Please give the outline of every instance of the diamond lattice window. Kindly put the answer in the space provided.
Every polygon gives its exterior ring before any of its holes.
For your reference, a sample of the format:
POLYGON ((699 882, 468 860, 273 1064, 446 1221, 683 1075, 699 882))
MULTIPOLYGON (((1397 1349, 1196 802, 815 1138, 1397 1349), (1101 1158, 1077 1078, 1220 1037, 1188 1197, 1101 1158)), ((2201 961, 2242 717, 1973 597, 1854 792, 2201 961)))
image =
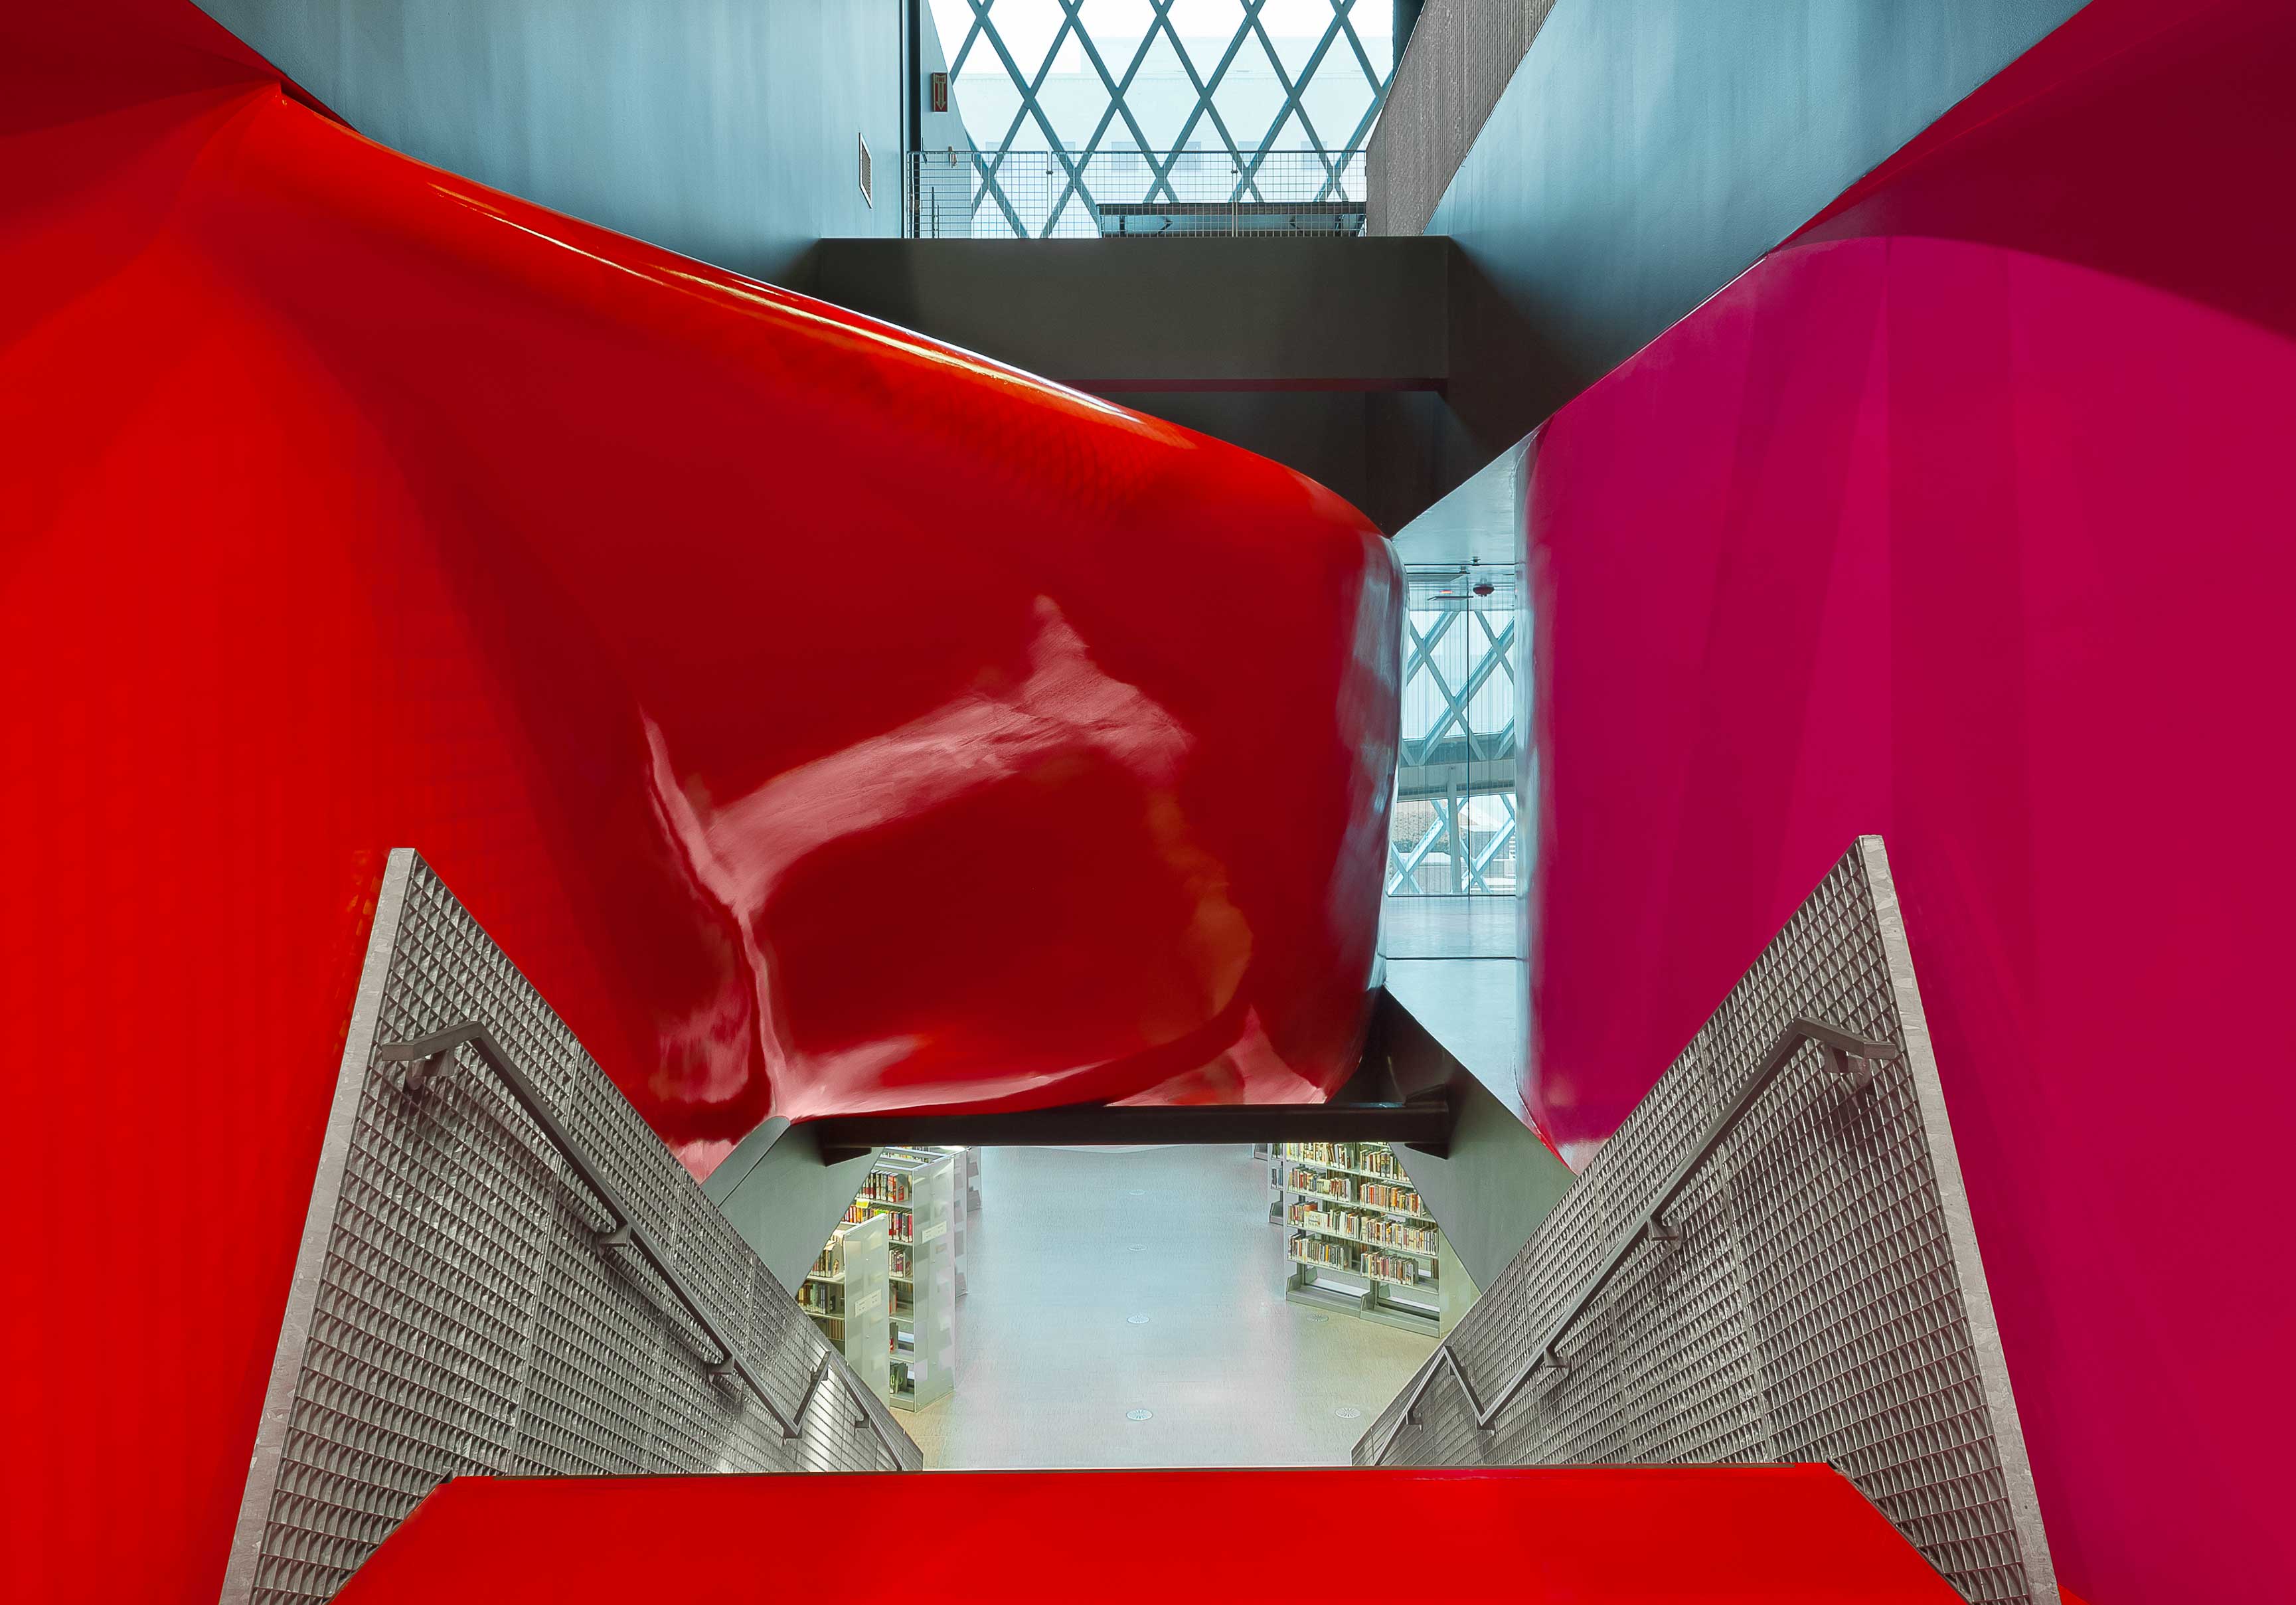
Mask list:
MULTIPOLYGON (((961 118, 963 141, 917 157, 929 202, 963 208, 955 228, 919 230, 1045 237, 1125 232, 1125 219, 1103 208, 1331 205, 1363 200, 1363 150, 1382 104, 1393 59, 1392 8, 1388 0, 931 0, 931 17, 952 84, 951 109, 961 118)), ((1168 229, 1170 213, 1150 219, 1168 229)))
POLYGON ((1511 895, 1517 890, 1521 847, 1517 800, 1519 751, 1517 737, 1518 621, 1512 578, 1457 571, 1413 569, 1408 576, 1408 606, 1404 616, 1402 710, 1396 804, 1391 823, 1387 888, 1389 896, 1511 895))

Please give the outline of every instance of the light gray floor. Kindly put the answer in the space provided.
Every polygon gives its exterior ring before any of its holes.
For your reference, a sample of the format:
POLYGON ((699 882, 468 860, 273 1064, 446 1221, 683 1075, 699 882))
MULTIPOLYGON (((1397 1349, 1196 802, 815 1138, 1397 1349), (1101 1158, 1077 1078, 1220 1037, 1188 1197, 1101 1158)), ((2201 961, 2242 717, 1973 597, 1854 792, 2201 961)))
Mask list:
POLYGON ((1381 952, 1390 959, 1519 959, 1522 957, 1521 927, 1524 909, 1518 898, 1503 896, 1388 897, 1382 903, 1381 952))
POLYGON ((1382 946, 1387 990, 1515 1116, 1526 1119, 1521 1083, 1527 1060, 1528 968, 1520 954, 1521 902, 1507 897, 1387 897, 1382 907, 1382 946))
POLYGON ((1528 967, 1521 962, 1505 959, 1389 960, 1386 973, 1387 990, 1464 1066, 1520 1118, 1524 1117, 1521 1081, 1526 1060, 1526 1030, 1529 988, 1528 967))
POLYGON ((929 1470, 1345 1464, 1354 1442, 1433 1350, 1432 1339, 1285 1302, 1283 1229, 1267 1224, 1267 1165, 1241 1147, 1092 1151, 1056 1149, 989 1149, 983 1153, 983 1208, 970 1223, 967 1297, 959 1304, 957 1382, 950 1396, 915 1414, 896 1413, 923 1449, 929 1470))

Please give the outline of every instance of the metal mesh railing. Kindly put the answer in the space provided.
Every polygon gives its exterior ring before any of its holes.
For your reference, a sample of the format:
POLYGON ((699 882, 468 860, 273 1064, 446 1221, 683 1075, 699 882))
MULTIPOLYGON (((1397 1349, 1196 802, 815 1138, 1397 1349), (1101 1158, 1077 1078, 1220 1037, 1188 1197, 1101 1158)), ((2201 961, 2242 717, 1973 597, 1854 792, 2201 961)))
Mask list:
POLYGON ((1225 152, 1015 149, 998 151, 955 149, 912 154, 906 159, 906 232, 913 238, 1136 238, 1253 235, 1359 235, 1365 227, 1365 171, 1364 151, 1270 151, 1234 156, 1225 152))
POLYGON ((1865 838, 1825 878, 1415 1379, 1356 1446, 1358 1463, 1496 1465, 1824 1462, 1838 1467, 1971 1601, 2054 1601, 2052 1568, 1885 857, 1879 839, 1865 838))
POLYGON ((915 1470, 922 1456, 561 1020, 426 864, 401 849, 387 872, 223 1593, 227 1605, 326 1600, 435 1485, 455 1475, 586 1476, 695 1472, 915 1470))

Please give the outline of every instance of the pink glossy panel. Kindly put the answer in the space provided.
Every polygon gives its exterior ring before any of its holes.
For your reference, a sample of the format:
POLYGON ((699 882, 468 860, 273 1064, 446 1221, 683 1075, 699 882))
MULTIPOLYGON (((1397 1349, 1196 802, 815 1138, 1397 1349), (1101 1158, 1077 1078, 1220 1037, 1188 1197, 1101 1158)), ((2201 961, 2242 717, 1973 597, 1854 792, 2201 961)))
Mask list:
POLYGON ((1538 620, 1540 830, 1529 1101, 1549 1141, 1581 1159, 1629 1109, 1834 857, 1861 831, 1887 838, 2062 1576, 2101 1601, 2262 1598, 2296 1594, 2296 1554, 2276 1497, 2296 1421, 2279 1381, 2296 1330, 2280 1216, 2296 1090, 2275 1003, 2287 986, 2296 864, 2283 825, 2291 786, 2289 618, 2296 604, 2288 441, 2296 438, 2296 220, 2279 192, 2296 152, 2296 12, 2260 2, 2174 8, 2099 0, 1822 219, 1552 421, 1538 440, 1528 551, 1538 620))
POLYGON ((5 1161, 8 1489, 0 1595, 212 1598, 385 850, 419 848, 697 1171, 771 1112, 1318 1096, 1353 1066, 1372 959, 1395 714, 1396 569, 1382 537, 1332 495, 1268 462, 858 318, 564 219, 404 160, 283 96, 274 78, 180 0, 6 8, 0 30, 0 705, 7 708, 0 1003, 12 1032, 5 1161))

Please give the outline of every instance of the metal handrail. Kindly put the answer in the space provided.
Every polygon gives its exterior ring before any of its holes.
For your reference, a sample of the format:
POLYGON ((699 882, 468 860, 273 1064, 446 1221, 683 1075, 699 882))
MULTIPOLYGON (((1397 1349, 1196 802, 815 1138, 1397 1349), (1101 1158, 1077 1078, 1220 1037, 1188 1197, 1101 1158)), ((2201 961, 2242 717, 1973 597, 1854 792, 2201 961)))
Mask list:
POLYGON ((783 1414, 736 1348, 701 1303, 584 1147, 562 1124, 537 1088, 512 1062, 482 1022, 467 1021, 414 1041, 378 1047, 373 1057, 378 1063, 406 1063, 403 1088, 408 1097, 422 1097, 459 1046, 471 1045, 611 1217, 610 1226, 595 1239, 599 1248, 635 1249, 675 1296, 686 1314, 719 1349, 721 1356, 706 1369, 712 1382, 735 1377, 773 1417, 784 1443, 800 1437, 800 1424, 824 1380, 834 1372, 858 1415, 855 1426, 867 1425, 887 1454, 895 1470, 905 1469, 903 1457, 857 1391, 851 1373, 837 1369, 834 1353, 824 1354, 794 1413, 783 1414))
POLYGON ((1393 1425, 1371 1460, 1374 1463, 1391 1448, 1406 1426, 1417 1426, 1414 1412, 1440 1369, 1447 1369, 1458 1385, 1479 1430, 1491 1431, 1497 1417, 1543 1366, 1562 1378, 1570 1368, 1556 1347, 1643 1243, 1680 1240, 1680 1228, 1669 1225, 1664 1216, 1693 1175, 1713 1154, 1805 1042, 1819 1046, 1828 1069, 1848 1078, 1853 1093, 1870 1085, 1876 1067, 1899 1057, 1895 1045, 1865 1039, 1823 1022, 1796 1017, 1779 1032, 1758 1069, 1730 1104, 1712 1122, 1635 1226, 1614 1241, 1600 1269, 1583 1284, 1557 1319, 1551 1323, 1528 1362, 1488 1405, 1482 1404, 1447 1338, 1414 1379, 1393 1425))

